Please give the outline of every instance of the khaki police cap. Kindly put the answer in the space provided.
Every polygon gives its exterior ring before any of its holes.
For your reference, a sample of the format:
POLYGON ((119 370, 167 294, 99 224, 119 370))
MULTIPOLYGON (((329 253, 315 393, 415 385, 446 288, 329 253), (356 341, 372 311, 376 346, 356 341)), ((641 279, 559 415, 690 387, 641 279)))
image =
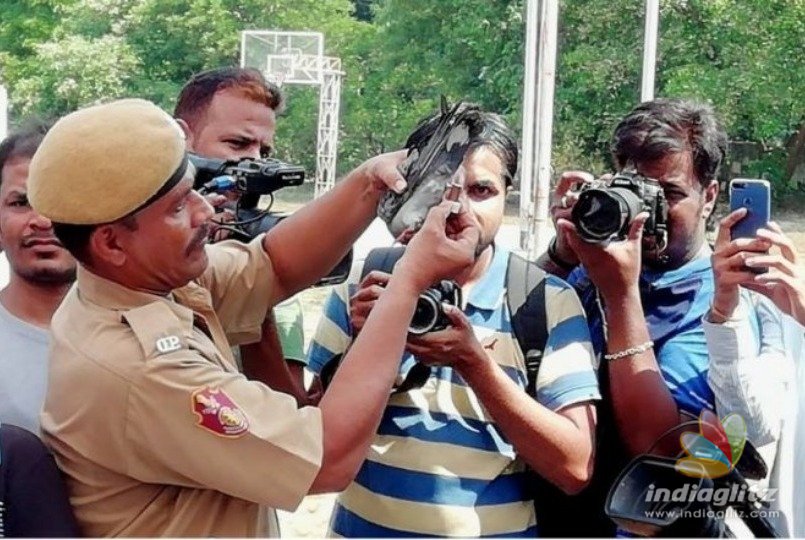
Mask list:
POLYGON ((174 119, 154 104, 141 99, 125 99, 76 111, 62 118, 49 130, 32 159, 29 170, 28 196, 33 209, 54 222, 79 225, 89 225, 113 222, 149 204, 166 193, 183 177, 187 167, 184 134, 174 119))

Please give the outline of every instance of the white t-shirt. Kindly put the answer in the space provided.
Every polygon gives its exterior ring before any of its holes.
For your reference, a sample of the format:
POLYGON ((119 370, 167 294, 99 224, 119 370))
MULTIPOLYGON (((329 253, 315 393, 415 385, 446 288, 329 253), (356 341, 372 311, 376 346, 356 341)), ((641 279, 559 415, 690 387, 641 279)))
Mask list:
POLYGON ((39 434, 39 416, 44 400, 47 387, 49 332, 15 317, 0 303, 0 423, 13 424, 39 434))
POLYGON ((8 284, 9 278, 9 266, 6 258, 4 253, 0 252, 0 289, 4 288, 8 284))

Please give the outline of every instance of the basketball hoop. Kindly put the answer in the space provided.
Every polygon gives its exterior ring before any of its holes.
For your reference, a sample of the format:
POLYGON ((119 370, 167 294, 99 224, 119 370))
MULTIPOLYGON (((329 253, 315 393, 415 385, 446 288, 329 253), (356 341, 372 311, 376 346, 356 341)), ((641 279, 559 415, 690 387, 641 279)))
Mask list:
POLYGON ((314 193, 316 197, 333 187, 335 182, 341 83, 342 75, 340 58, 324 56, 323 33, 267 30, 241 32, 241 66, 257 68, 271 82, 279 87, 287 84, 319 87, 319 108, 315 186, 314 193))
POLYGON ((275 85, 279 88, 282 88, 284 82, 286 77, 286 73, 280 72, 275 73, 265 73, 265 77, 267 81, 275 85))

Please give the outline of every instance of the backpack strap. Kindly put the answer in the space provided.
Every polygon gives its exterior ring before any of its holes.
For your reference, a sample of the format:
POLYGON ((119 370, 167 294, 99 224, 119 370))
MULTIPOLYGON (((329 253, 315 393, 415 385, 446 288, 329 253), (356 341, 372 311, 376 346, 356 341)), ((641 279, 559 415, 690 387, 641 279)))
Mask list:
POLYGON ((546 273, 534 263, 517 254, 510 253, 506 277, 507 299, 513 332, 523 354, 526 366, 527 384, 527 391, 532 397, 536 397, 536 382, 548 336, 545 294, 546 273))

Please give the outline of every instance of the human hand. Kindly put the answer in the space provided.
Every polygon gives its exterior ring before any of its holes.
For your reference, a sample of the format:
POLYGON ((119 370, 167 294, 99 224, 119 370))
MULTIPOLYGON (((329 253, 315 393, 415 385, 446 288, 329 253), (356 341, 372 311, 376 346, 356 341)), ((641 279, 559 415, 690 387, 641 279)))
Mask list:
POLYGON ((409 242, 404 254, 395 267, 394 275, 406 275, 420 291, 440 280, 453 278, 471 265, 474 261, 480 233, 476 223, 464 207, 457 213, 450 214, 454 202, 445 201, 430 209, 422 227, 409 242))
POLYGON ((801 265, 799 255, 791 239, 785 235, 777 223, 770 222, 767 228, 759 229, 757 233, 758 238, 779 249, 779 253, 759 254, 753 254, 745 260, 747 266, 754 268, 768 268, 767 272, 763 274, 751 274, 752 279, 742 282, 744 286, 768 297, 782 311, 790 315, 801 324, 805 326, 805 272, 801 265))
POLYGON ((487 357, 476 337, 469 321, 462 311, 458 307, 447 304, 442 304, 444 312, 451 325, 445 329, 416 336, 409 334, 405 349, 415 355, 417 360, 425 365, 434 366, 450 365, 460 371, 487 357))
MULTIPOLYGON (((593 182, 594 178, 592 174, 582 171, 565 171, 561 176, 552 194, 550 208, 550 212, 554 227, 558 229, 557 223, 561 219, 570 220, 573 207, 578 200, 581 184, 593 182)), ((580 261, 577 255, 561 234, 557 234, 555 242, 555 256, 569 265, 578 265, 580 261)))
POLYGON ((402 150, 378 155, 369 159, 360 165, 356 171, 358 174, 367 179, 367 194, 372 197, 378 199, 386 190, 391 190, 397 193, 401 193, 407 188, 407 183, 400 172, 399 168, 406 158, 407 151, 402 150))
POLYGON ((715 284, 715 291, 712 304, 713 308, 708 317, 712 322, 720 323, 727 319, 732 317, 739 304, 740 294, 739 286, 743 283, 752 283, 756 275, 747 268, 746 261, 756 253, 768 251, 771 244, 762 238, 739 238, 731 241, 731 228, 737 223, 744 218, 747 212, 746 208, 738 208, 720 221, 713 253, 711 258, 715 284))
POLYGON ((386 286, 391 275, 385 272, 375 270, 367 274, 361 282, 358 290, 350 299, 349 312, 350 310, 350 319, 354 335, 358 334, 364 325, 369 314, 386 286))
POLYGON ((236 217, 234 211, 226 206, 230 199, 227 195, 219 193, 214 192, 203 195, 204 199, 215 209, 215 212, 210 220, 211 224, 209 238, 210 242, 217 242, 226 239, 229 235, 229 231, 221 227, 221 224, 230 223, 236 221, 236 217))
POLYGON ((559 218, 558 223, 557 237, 562 236, 584 266, 591 280, 605 298, 615 299, 636 292, 642 263, 642 234, 645 223, 649 216, 648 212, 640 212, 630 225, 626 239, 619 241, 613 241, 603 244, 588 243, 579 236, 575 226, 571 221, 559 218))

